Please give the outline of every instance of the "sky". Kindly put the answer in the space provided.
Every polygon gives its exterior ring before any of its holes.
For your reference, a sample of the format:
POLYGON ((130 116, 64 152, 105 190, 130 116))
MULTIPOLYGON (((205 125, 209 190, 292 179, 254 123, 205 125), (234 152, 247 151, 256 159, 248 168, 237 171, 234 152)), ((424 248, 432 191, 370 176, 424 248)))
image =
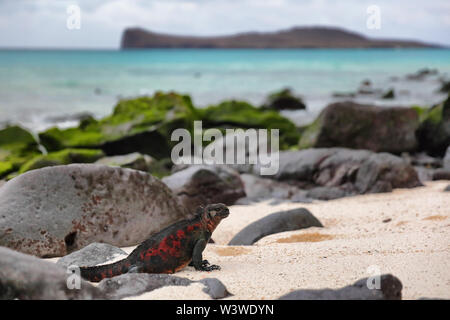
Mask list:
POLYGON ((111 49, 119 48, 123 30, 128 27, 140 27, 157 32, 185 35, 221 35, 252 31, 267 32, 290 28, 294 26, 334 26, 358 32, 373 38, 409 39, 450 46, 450 1, 446 0, 318 0, 129 0, 125 1, 113 0, 81 0, 77 1, 55 0, 0 0, 0 47, 19 48, 95 48, 111 49), (68 19, 73 22, 73 12, 66 12, 71 5, 76 5, 80 10, 79 29, 66 27, 68 19), (379 10, 379 28, 367 28, 367 21, 374 12, 367 12, 368 8, 375 5, 379 10))

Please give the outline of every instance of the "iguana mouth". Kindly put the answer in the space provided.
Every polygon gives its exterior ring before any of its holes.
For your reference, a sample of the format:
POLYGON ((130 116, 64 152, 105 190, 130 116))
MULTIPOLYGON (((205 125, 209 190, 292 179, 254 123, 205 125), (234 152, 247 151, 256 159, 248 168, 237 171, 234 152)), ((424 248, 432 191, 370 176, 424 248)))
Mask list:
POLYGON ((224 218, 228 217, 230 213, 228 208, 225 208, 219 212, 219 215, 224 218))

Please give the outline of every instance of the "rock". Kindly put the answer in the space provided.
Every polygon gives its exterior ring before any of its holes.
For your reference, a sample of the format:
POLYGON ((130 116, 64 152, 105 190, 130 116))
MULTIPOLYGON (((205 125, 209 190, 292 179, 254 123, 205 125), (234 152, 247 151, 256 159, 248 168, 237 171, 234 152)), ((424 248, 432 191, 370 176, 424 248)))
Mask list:
POLYGON ((350 92, 334 92, 332 95, 333 97, 338 98, 352 98, 356 97, 356 93, 350 92))
MULTIPOLYGON (((227 159, 233 159, 233 164, 228 164, 227 166, 239 172, 245 172, 254 167, 253 162, 249 160, 251 155, 256 162, 261 162, 261 154, 264 154, 270 157, 271 147, 266 145, 266 141, 258 139, 258 134, 256 130, 247 134, 242 130, 235 130, 237 131, 227 133, 225 136, 219 137, 208 145, 209 150, 221 150, 222 152, 221 159, 223 159, 222 163, 228 163, 227 159), (254 140, 250 143, 250 139, 253 135, 254 140), (237 163, 236 158, 242 160, 237 163)), ((176 164, 172 167, 172 171, 176 172, 191 166, 196 163, 206 163, 213 164, 217 162, 217 159, 212 155, 205 151, 202 158, 196 155, 190 157, 186 156, 180 157, 175 160, 176 164)), ((267 171, 270 171, 272 167, 268 165, 263 167, 266 169, 264 173, 261 170, 261 174, 267 174, 267 171)), ((270 145, 272 137, 269 133, 267 143, 270 145)))
MULTIPOLYGON (((341 148, 320 148, 295 151, 288 151, 280 152, 278 173, 273 178, 282 181, 288 182, 293 185, 298 185, 305 189, 312 189, 318 187, 336 187, 344 191, 346 196, 350 195, 381 192, 388 192, 395 188, 411 188, 421 185, 417 173, 411 165, 401 158, 387 153, 375 153, 365 150, 353 150, 341 148)), ((327 190, 320 189, 307 193, 307 197, 328 192, 334 195, 339 195, 338 190, 334 189, 327 190)), ((253 173, 260 171, 255 167, 253 173)))
POLYGON ((450 94, 450 81, 442 81, 442 84, 439 90, 439 92, 450 94))
POLYGON ((137 152, 128 154, 116 156, 106 157, 100 159, 95 162, 97 164, 127 168, 148 172, 150 171, 152 163, 156 160, 147 155, 141 154, 137 152))
POLYGON ((443 168, 447 170, 450 170, 450 146, 448 146, 448 147, 445 154, 443 161, 443 168))
POLYGON ((9 162, 3 161, 5 162, 0 162, 0 177, 4 177, 15 170, 15 166, 16 168, 20 165, 19 164, 15 164, 8 161, 9 162))
POLYGON ((429 109, 425 110, 421 116, 423 120, 416 132, 416 134, 419 144, 420 150, 426 151, 429 155, 442 157, 445 155, 446 151, 450 144, 450 96, 443 103, 436 105, 429 109))
POLYGON ((137 296, 143 293, 155 290, 156 289, 167 286, 188 286, 194 282, 188 279, 166 274, 131 273, 127 273, 111 278, 107 278, 100 281, 97 287, 107 298, 115 300, 133 296, 137 296))
POLYGON ((162 179, 162 180, 180 199, 184 206, 193 212, 199 206, 214 203, 223 203, 227 205, 232 205, 240 198, 246 196, 242 182, 238 173, 232 169, 225 166, 211 166, 195 165, 182 170, 162 179))
POLYGON ((433 180, 450 180, 450 170, 440 169, 433 171, 432 181, 433 180))
POLYGON ((442 167, 443 161, 439 158, 432 157, 423 152, 414 154, 403 153, 402 158, 408 163, 414 166, 414 170, 415 169, 421 182, 431 181, 433 180, 433 176, 436 170, 442 167))
POLYGON ((447 186, 444 190, 446 192, 450 192, 450 184, 448 185, 447 186))
POLYGON ((306 105, 303 102, 301 98, 294 96, 290 88, 286 88, 279 91, 273 93, 268 96, 267 100, 262 107, 263 109, 278 110, 299 110, 306 109, 306 105))
POLYGON ((374 94, 375 92, 376 91, 372 88, 372 84, 370 80, 368 79, 366 79, 362 81, 358 90, 358 93, 361 94, 374 94))
POLYGON ((439 158, 432 157, 422 152, 423 153, 419 153, 411 155, 406 155, 402 154, 402 157, 406 160, 411 164, 415 166, 419 166, 429 168, 438 168, 442 167, 443 163, 443 161, 439 158))
POLYGON ((360 87, 358 90, 358 94, 363 95, 373 95, 380 92, 380 90, 374 89, 370 87, 360 87))
POLYGON ((418 143, 415 134, 416 130, 419 126, 419 117, 417 112, 414 108, 392 107, 382 107, 358 104, 353 102, 348 101, 330 104, 322 111, 318 117, 303 133, 299 143, 300 149, 311 148, 341 147, 370 150, 376 152, 382 152, 399 153, 407 151, 413 151, 417 149, 418 143))
POLYGON ((79 278, 80 284, 79 289, 69 289, 68 284, 72 284, 69 278, 71 274, 67 273, 65 269, 50 262, 39 259, 35 257, 23 254, 4 247, 0 247, 0 299, 18 299, 23 300, 27 299, 40 300, 45 300, 102 299, 103 297, 100 291, 89 283, 79 278))
POLYGON ((193 281, 189 279, 166 274, 131 273, 127 273, 116 277, 103 279, 98 285, 98 288, 107 299, 116 300, 136 296, 167 286, 188 286, 196 282, 200 282, 206 287, 202 290, 214 299, 221 299, 231 295, 223 284, 218 279, 212 278, 207 278, 197 281, 193 281))
POLYGON ((220 299, 225 298, 231 295, 228 291, 224 284, 219 280, 215 278, 205 278, 198 281, 199 282, 205 285, 204 292, 211 296, 211 298, 216 299, 220 299))
POLYGON ((57 265, 59 265, 66 268, 72 265, 80 266, 93 266, 105 263, 117 257, 122 256, 124 258, 129 255, 121 249, 111 245, 103 243, 91 243, 85 247, 61 258, 57 261, 57 265))
POLYGON ((241 178, 243 182, 246 195, 249 201, 258 201, 266 199, 289 199, 294 200, 297 202, 304 202, 308 203, 313 200, 307 198, 306 191, 302 190, 295 186, 292 186, 288 184, 283 182, 279 182, 272 179, 263 178, 252 174, 241 174, 241 178))
POLYGON ((437 75, 439 70, 433 69, 424 68, 419 70, 416 73, 412 74, 408 74, 406 77, 406 79, 411 80, 416 80, 420 81, 431 75, 437 75))
POLYGON ((84 121, 88 119, 94 119, 93 114, 89 112, 78 112, 80 113, 62 115, 52 116, 47 117, 45 120, 49 122, 57 122, 55 123, 74 121, 80 121, 78 122, 84 121))
POLYGON ((181 204, 177 198, 160 180, 140 171, 89 164, 72 164, 74 165, 50 167, 31 171, 14 178, 0 188, 0 245, 9 247, 19 251, 43 257, 63 256, 94 242, 104 242, 119 247, 139 244, 154 233, 175 222, 193 216, 181 204))
POLYGON ((279 143, 280 149, 285 149, 298 144, 299 134, 295 124, 286 118, 280 115, 277 111, 269 110, 262 110, 242 101, 236 101, 232 100, 223 102, 218 105, 208 107, 204 109, 198 110, 201 116, 203 128, 234 129, 244 129, 248 128, 261 129, 279 129, 279 143))
POLYGON ((381 90, 380 89, 376 89, 372 87, 372 84, 370 80, 366 79, 367 80, 362 81, 358 89, 358 94, 363 95, 371 95, 376 94, 381 92, 381 90))
POLYGON ((19 126, 8 126, 0 130, 0 179, 6 176, 10 173, 19 169, 21 165, 34 156, 41 154, 37 141, 31 133, 19 126))
POLYGON ((380 284, 381 284, 380 289, 368 289, 367 282, 368 278, 362 279, 349 286, 338 289, 299 290, 292 292, 279 298, 281 300, 401 300, 401 295, 402 285, 399 279, 390 274, 381 275, 380 284))
POLYGON ((108 155, 121 155, 136 152, 150 155, 158 159, 170 156, 171 146, 175 145, 170 138, 171 133, 174 128, 182 128, 191 129, 197 112, 193 106, 190 97, 173 93, 166 93, 158 92, 152 97, 141 97, 133 99, 122 100, 115 106, 113 114, 97 121, 93 119, 81 123, 77 128, 61 129, 55 127, 39 134, 41 142, 49 151, 56 151, 67 148, 88 148, 101 149, 108 155))
POLYGON ((385 93, 382 97, 382 99, 391 99, 395 98, 395 96, 394 89, 391 89, 385 93))
POLYGON ((235 205, 250 205, 258 201, 256 201, 256 200, 248 198, 249 197, 245 197, 238 199, 235 203, 235 205))
POLYGON ((262 110, 244 102, 232 101, 226 101, 220 104, 201 109, 195 108, 189 96, 172 92, 168 93, 157 92, 153 97, 141 97, 133 99, 122 100, 115 106, 113 114, 99 120, 92 119, 82 123, 78 127, 66 129, 51 128, 39 134, 41 142, 48 151, 57 151, 68 148, 83 148, 102 149, 108 156, 115 155, 122 155, 137 152, 150 155, 158 160, 171 157, 171 149, 179 142, 171 140, 172 132, 176 129, 186 129, 192 132, 194 120, 201 120, 204 129, 211 128, 225 129, 240 128, 257 128, 268 129, 275 128, 280 130, 280 148, 287 148, 297 144, 299 136, 297 129, 292 122, 275 111, 267 110, 262 110))
MULTIPOLYGON (((376 153, 365 150, 356 150, 341 148, 319 148, 296 151, 283 151, 279 153, 278 170, 275 175, 265 176, 279 181, 306 191, 305 200, 316 196, 320 199, 333 199, 340 196, 349 196, 368 193, 389 192, 395 188, 411 188, 422 185, 415 168, 402 158, 388 153, 376 153), (315 189, 319 187, 327 188, 315 189)), ((241 173, 258 175, 260 171, 259 164, 250 166, 235 166, 241 173)))
POLYGON ((436 169, 419 166, 414 166, 415 171, 416 170, 419 180, 423 183, 427 181, 432 181, 435 170, 436 169))
POLYGON ((94 149, 65 149, 63 150, 49 153, 45 155, 40 155, 35 157, 28 161, 20 167, 19 173, 23 173, 28 171, 46 167, 51 166, 65 165, 75 163, 91 163, 105 156, 104 155, 103 151, 94 149))
POLYGON ((302 229, 312 227, 323 227, 319 220, 314 217, 307 209, 301 208, 290 210, 277 212, 251 223, 235 235, 227 245, 251 245, 260 239, 268 235, 282 232, 302 229))
POLYGON ((317 187, 310 189, 306 194, 307 197, 310 198, 322 200, 331 200, 344 197, 346 196, 346 192, 343 190, 337 187, 317 187))

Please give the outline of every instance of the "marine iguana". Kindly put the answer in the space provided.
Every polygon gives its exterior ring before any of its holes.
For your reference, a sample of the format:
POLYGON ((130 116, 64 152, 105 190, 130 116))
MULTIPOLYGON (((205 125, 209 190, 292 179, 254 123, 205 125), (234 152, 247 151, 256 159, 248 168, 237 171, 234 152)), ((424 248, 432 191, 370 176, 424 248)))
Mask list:
POLYGON ((213 232, 222 219, 226 218, 229 214, 229 209, 223 204, 212 204, 205 207, 200 206, 197 210, 194 218, 177 222, 155 234, 145 241, 132 251, 128 257, 114 263, 104 265, 89 267, 80 267, 81 277, 92 282, 98 282, 105 278, 109 278, 130 272, 155 273, 173 273, 183 268, 191 262, 196 270, 207 271, 217 270, 221 268, 216 265, 210 265, 207 260, 202 260, 202 253, 206 246, 213 232))

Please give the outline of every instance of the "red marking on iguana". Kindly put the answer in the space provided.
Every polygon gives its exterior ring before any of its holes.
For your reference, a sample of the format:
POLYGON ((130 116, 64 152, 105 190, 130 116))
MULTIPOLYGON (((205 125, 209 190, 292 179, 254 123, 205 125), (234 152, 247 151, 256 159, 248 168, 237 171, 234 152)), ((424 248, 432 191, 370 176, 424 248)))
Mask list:
POLYGON ((217 265, 210 265, 206 260, 202 260, 202 253, 211 236, 212 233, 222 219, 229 215, 229 210, 224 204, 214 204, 204 207, 198 207, 195 218, 188 220, 183 220, 172 225, 155 234, 141 244, 126 258, 115 263, 91 267, 80 267, 81 275, 84 279, 95 282, 129 272, 164 273, 173 273, 183 268, 192 261, 196 270, 209 271, 220 269, 217 265))

